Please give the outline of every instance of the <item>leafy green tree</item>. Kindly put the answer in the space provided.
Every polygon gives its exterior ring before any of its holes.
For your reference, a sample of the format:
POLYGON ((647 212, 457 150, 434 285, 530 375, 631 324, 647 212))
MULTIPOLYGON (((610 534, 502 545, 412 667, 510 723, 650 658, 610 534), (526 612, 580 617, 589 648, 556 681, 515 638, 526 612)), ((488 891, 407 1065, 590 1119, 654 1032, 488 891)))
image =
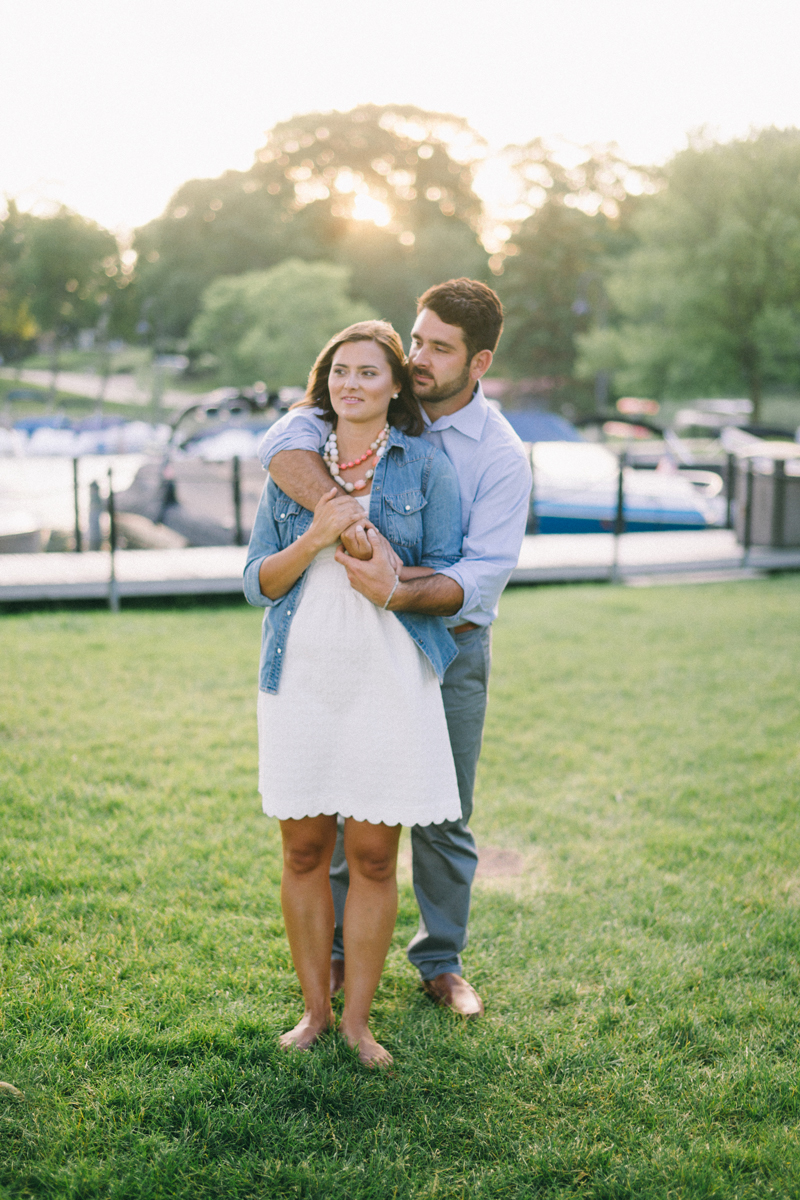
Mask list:
POLYGON ((515 234, 511 247, 519 252, 507 257, 496 287, 506 310, 505 328, 497 360, 497 369, 518 378, 537 376, 551 378, 554 390, 587 407, 591 402, 591 388, 575 379, 576 335, 587 330, 598 308, 604 304, 602 266, 613 232, 609 219, 602 214, 592 216, 549 199, 538 211, 524 221, 515 234))
POLYGON ((614 371, 616 387, 660 398, 745 392, 752 400, 758 420, 765 386, 800 384, 800 130, 770 129, 722 145, 697 141, 673 158, 664 170, 666 188, 642 204, 634 223, 640 244, 618 264, 607 285, 618 315, 612 327, 592 330, 581 338, 580 370, 587 375, 599 369, 614 371))
POLYGON ((227 172, 218 179, 189 181, 174 195, 164 215, 136 232, 137 276, 150 335, 155 338, 183 337, 198 309, 204 288, 216 277, 272 267, 288 258, 338 263, 351 269, 352 294, 404 330, 413 317, 415 297, 430 284, 456 274, 487 275, 487 256, 477 237, 482 207, 472 188, 473 167, 482 146, 463 119, 406 106, 386 107, 364 105, 347 113, 306 114, 275 126, 249 172, 227 172))
POLYGON ((28 217, 23 226, 22 252, 18 264, 18 279, 29 300, 31 313, 41 331, 53 334, 59 343, 73 337, 79 330, 94 327, 108 298, 112 280, 120 271, 118 247, 114 235, 85 218, 64 208, 50 218, 28 217))
POLYGON ((8 210, 0 225, 0 354, 4 359, 13 360, 24 356, 31 347, 39 329, 31 311, 30 300, 20 276, 20 263, 24 250, 26 224, 29 219, 26 214, 20 213, 13 200, 8 202, 8 210))
POLYGON ((116 238, 98 225, 62 207, 55 215, 45 218, 20 212, 12 200, 0 227, 0 353, 12 359, 24 356, 37 336, 49 334, 55 383, 60 346, 73 339, 80 329, 96 329, 102 342, 109 334, 127 333, 130 326, 130 304, 126 317, 124 297, 131 279, 122 264, 116 238))
POLYGON ((496 371, 516 377, 547 377, 550 401, 566 400, 579 407, 593 407, 593 387, 576 377, 577 337, 606 314, 604 280, 609 262, 632 246, 628 217, 635 202, 628 188, 651 186, 651 178, 640 169, 632 167, 611 150, 593 150, 574 166, 565 166, 539 138, 525 147, 510 147, 506 153, 520 185, 518 203, 530 214, 516 224, 509 239, 489 262, 498 277, 495 285, 506 310, 505 330, 496 361, 496 371))
POLYGON ((260 379, 273 389, 283 386, 304 385, 317 354, 332 335, 348 325, 376 314, 362 302, 354 302, 348 294, 349 278, 347 268, 329 263, 310 263, 291 258, 268 271, 248 271, 238 276, 220 278, 211 283, 203 294, 200 311, 191 325, 190 344, 195 353, 211 353, 218 359, 220 383, 247 386, 260 379))

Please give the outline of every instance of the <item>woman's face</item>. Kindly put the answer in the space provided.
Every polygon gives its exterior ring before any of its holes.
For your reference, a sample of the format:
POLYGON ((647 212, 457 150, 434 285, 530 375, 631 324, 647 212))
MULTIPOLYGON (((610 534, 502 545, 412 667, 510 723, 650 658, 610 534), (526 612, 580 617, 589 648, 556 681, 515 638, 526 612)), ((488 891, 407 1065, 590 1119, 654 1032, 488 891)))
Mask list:
POLYGON ((399 391, 383 348, 379 343, 372 341, 359 341, 342 344, 335 352, 328 378, 328 385, 332 406, 338 418, 356 423, 385 422, 391 397, 399 391))

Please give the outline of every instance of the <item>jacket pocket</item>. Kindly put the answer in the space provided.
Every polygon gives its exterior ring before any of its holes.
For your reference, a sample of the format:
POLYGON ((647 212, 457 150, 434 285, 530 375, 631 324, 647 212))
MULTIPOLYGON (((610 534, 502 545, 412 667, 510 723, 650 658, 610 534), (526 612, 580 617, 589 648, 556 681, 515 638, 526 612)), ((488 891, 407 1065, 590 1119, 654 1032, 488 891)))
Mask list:
POLYGON ((418 547, 422 545, 423 531, 423 519, 422 512, 428 502, 422 492, 416 489, 390 495, 384 494, 384 508, 386 520, 387 534, 389 541, 408 547, 418 547))

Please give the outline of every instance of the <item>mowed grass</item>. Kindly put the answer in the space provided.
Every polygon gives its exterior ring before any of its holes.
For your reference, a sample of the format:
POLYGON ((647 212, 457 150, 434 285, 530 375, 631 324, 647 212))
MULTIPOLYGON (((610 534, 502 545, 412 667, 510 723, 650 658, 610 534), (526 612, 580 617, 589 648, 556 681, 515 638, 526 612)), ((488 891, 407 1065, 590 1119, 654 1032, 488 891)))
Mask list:
MULTIPOLYGON (((2 749, 0 1078, 22 1089, 24 1100, 0 1091, 0 1193, 6 1197, 143 1198, 329 1197, 333 1198, 800 1197, 800 963, 800 837, 798 833, 800 578, 759 582, 636 590, 593 586, 509 591, 496 626, 491 700, 474 822, 479 844, 514 852, 523 868, 477 884, 466 972, 488 1002, 486 1019, 466 1026, 426 1000, 402 952, 417 923, 413 892, 404 882, 396 937, 375 1007, 375 1030, 396 1057, 392 1074, 369 1073, 333 1035, 308 1055, 279 1053, 275 1039, 297 1016, 300 1002, 279 915, 279 829, 260 815, 256 784, 255 684, 260 614, 241 606, 30 613, 0 619, 2 749)), ((353 746, 352 789, 381 787, 380 746, 353 746)))

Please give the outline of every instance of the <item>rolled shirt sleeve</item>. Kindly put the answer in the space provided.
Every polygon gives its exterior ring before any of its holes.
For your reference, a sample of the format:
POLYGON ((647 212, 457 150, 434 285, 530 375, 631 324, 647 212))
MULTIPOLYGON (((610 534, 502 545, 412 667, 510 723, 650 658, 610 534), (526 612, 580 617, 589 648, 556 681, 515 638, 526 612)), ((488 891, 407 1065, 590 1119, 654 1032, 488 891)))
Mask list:
POLYGON ((273 457, 283 450, 305 450, 319 452, 324 445, 331 427, 323 420, 319 410, 310 408, 299 408, 291 411, 277 421, 269 428, 260 444, 258 454, 263 467, 267 470, 273 457))

